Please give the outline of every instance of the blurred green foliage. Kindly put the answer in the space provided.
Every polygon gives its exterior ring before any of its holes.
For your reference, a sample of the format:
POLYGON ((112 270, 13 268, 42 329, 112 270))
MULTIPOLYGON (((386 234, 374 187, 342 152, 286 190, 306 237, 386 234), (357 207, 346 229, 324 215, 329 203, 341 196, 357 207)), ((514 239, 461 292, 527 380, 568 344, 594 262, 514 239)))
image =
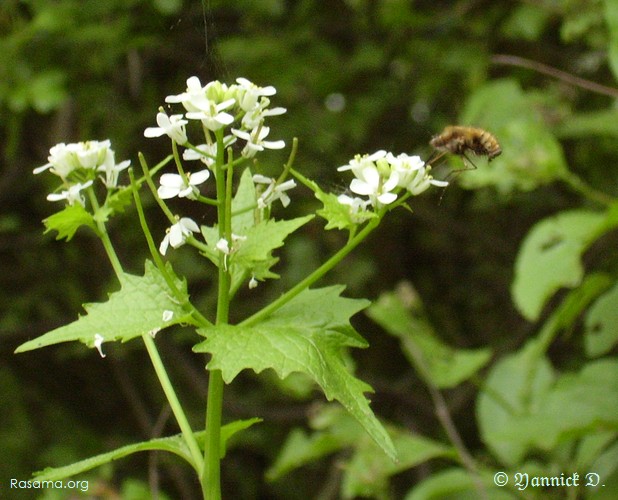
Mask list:
MULTIPOLYGON (((375 238, 325 281, 348 283, 347 295, 374 298, 403 279, 411 280, 424 305, 423 323, 441 342, 464 350, 491 348, 498 356, 509 355, 492 368, 489 383, 494 391, 524 377, 517 363, 534 364, 540 373, 529 399, 579 397, 595 369, 614 374, 607 365, 587 366, 585 357, 616 354, 616 238, 609 225, 593 235, 594 227, 576 221, 575 232, 590 231, 583 242, 567 229, 555 232, 550 218, 536 226, 514 265, 520 244, 534 224, 553 214, 575 209, 595 212, 603 201, 618 195, 617 143, 618 5, 614 0, 409 2, 401 0, 298 1, 64 0, 3 0, 0 6, 0 326, 2 364, 0 417, 1 491, 11 477, 22 479, 46 465, 59 465, 145 438, 175 433, 146 357, 130 343, 110 351, 105 361, 74 344, 15 356, 15 346, 74 319, 82 302, 103 300, 115 281, 103 253, 84 232, 67 245, 42 236, 42 220, 51 214, 43 180, 30 175, 55 143, 111 138, 118 161, 130 158, 135 166, 137 150, 155 162, 166 153, 164 141, 145 141, 143 133, 167 95, 180 92, 189 76, 230 81, 239 76, 277 87, 276 102, 289 110, 277 123, 276 138, 301 138, 296 170, 335 187, 343 182, 335 170, 355 154, 385 149, 431 156, 428 140, 445 125, 457 123, 488 128, 499 138, 504 153, 489 165, 474 157, 478 170, 455 175, 443 198, 424 196, 407 212, 394 213, 375 238), (552 341, 534 358, 525 342, 537 330, 552 341), (580 281, 591 267, 603 274, 603 284, 580 281), (576 77, 605 86, 584 89, 576 77), (570 380, 551 372, 577 369, 570 380), (583 308, 600 296, 582 323, 583 308), (550 271, 556 266, 566 273, 559 279, 550 271), (531 66, 497 54, 524 58, 531 66), (541 63, 564 71, 548 73, 541 63), (576 286, 565 297, 561 286, 576 286)), ((376 389, 373 407, 384 418, 433 440, 426 448, 409 442, 407 468, 379 469, 373 490, 351 475, 341 478, 336 451, 360 441, 340 416, 320 425, 304 381, 292 385, 268 375, 243 374, 226 392, 225 413, 230 419, 262 416, 266 422, 243 433, 225 460, 224 489, 230 498, 295 498, 299 490, 308 497, 335 498, 341 493, 403 496, 413 488, 445 495, 471 487, 469 477, 449 468, 432 402, 410 368, 409 354, 398 340, 361 318, 358 327, 372 347, 355 357, 359 375, 376 389), (290 435, 304 444, 287 463, 279 453, 291 429, 305 425, 309 413, 313 435, 290 435), (307 457, 322 459, 267 484, 263 478, 311 461, 307 457), (433 456, 443 458, 414 469, 414 465, 433 456)), ((149 498, 148 480, 175 498, 191 498, 195 491, 189 473, 168 457, 144 455, 92 473, 92 494, 149 498), (147 477, 148 464, 163 470, 158 478, 147 477)), ((479 403, 480 431, 471 419, 479 391, 464 383, 446 393, 452 418, 473 455, 485 461, 514 461, 530 443, 501 441, 500 431, 504 415, 485 400, 479 403)), ((337 249, 343 236, 315 225, 287 244, 287 255, 275 270, 282 278, 264 293, 266 302, 305 275, 313 262, 337 249)), ((615 422, 607 422, 609 436, 591 435, 571 424, 559 428, 583 438, 544 451, 548 467, 571 463, 596 464, 616 480, 615 422), (572 456, 563 448, 580 447, 572 456)), ((198 424, 205 390, 204 362, 178 347, 185 341, 182 330, 157 339, 198 424)), ((139 227, 130 215, 113 223, 112 236, 127 270, 141 274, 145 253, 139 227)), ((183 250, 174 253, 174 266, 189 277, 191 295, 207 307, 215 300, 211 281, 200 262, 183 250)), ((436 165, 435 176, 446 177, 450 168, 462 168, 461 157, 436 165)), ((316 203, 300 187, 290 210, 316 203)), ((288 153, 282 152, 257 170, 277 171, 288 153)), ((371 454, 360 442, 350 464, 357 466, 371 454)), ((242 317, 260 305, 248 302, 235 315, 242 317)), ((32 491, 15 491, 13 498, 32 498, 32 491)))

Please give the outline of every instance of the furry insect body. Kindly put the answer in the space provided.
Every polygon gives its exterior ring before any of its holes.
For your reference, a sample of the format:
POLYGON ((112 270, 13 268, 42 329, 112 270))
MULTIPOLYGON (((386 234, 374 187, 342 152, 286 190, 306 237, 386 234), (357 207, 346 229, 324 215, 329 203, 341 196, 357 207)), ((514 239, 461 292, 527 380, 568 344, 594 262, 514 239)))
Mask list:
POLYGON ((501 154, 502 150, 495 136, 489 132, 480 128, 461 126, 448 126, 438 135, 433 137, 430 142, 430 145, 443 154, 449 153, 465 157, 467 152, 471 152, 478 156, 487 156, 489 161, 501 154))

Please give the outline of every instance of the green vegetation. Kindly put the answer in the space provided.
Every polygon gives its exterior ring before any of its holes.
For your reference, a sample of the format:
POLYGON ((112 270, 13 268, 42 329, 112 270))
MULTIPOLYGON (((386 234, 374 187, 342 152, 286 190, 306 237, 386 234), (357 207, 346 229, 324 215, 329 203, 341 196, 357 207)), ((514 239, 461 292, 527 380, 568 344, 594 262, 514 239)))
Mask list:
MULTIPOLYGON (((106 359, 78 342, 62 343, 50 336, 43 350, 14 354, 16 347, 37 348, 47 331, 93 345, 91 328, 126 324, 138 310, 146 332, 166 325, 155 341, 192 429, 203 429, 208 377, 205 365, 221 371, 225 385, 221 439, 225 444, 221 473, 223 498, 311 498, 612 498, 618 487, 618 254, 615 250, 618 219, 618 111, 618 5, 613 0, 408 2, 397 0, 331 2, 130 0, 5 0, 0 7, 0 318, 1 357, 0 497, 8 490, 10 477, 25 481, 48 466, 42 477, 89 479, 89 496, 136 498, 194 498, 200 495, 193 470, 181 460, 199 462, 186 444, 140 340, 104 344, 106 359), (289 110, 272 124, 274 138, 299 139, 293 170, 299 181, 286 216, 257 227, 246 261, 260 260, 268 281, 253 295, 232 275, 236 303, 227 324, 207 327, 189 317, 182 301, 164 294, 171 283, 201 311, 217 311, 216 271, 188 248, 175 249, 166 256, 180 280, 143 264, 149 256, 128 190, 110 200, 109 211, 125 211, 109 221, 108 231, 126 273, 120 281, 93 233, 108 213, 96 220, 77 207, 58 218, 44 197, 55 187, 49 177, 31 175, 55 143, 111 139, 118 158, 130 158, 137 177, 142 176, 137 151, 152 165, 169 153, 164 142, 143 138, 165 96, 179 92, 191 75, 232 84, 238 76, 277 88, 277 104, 289 110), (336 169, 355 155, 383 149, 431 158, 430 138, 449 124, 473 125, 493 132, 503 151, 493 162, 470 156, 477 168, 449 176, 450 186, 407 201, 411 210, 392 210, 376 231, 315 285, 324 293, 319 313, 332 314, 332 323, 307 325, 307 345, 288 345, 296 327, 285 315, 310 310, 308 294, 301 293, 259 325, 242 321, 283 295, 347 242, 345 214, 336 214, 335 198, 313 187, 312 178, 336 193, 349 179, 336 169), (328 374, 300 362, 275 371, 275 354, 259 350, 268 342, 281 349, 324 352, 328 374), (579 476, 579 486, 517 489, 515 473, 538 477, 579 476), (251 348, 243 359, 224 358, 230 334, 251 348), (302 216, 315 209, 331 214, 327 222, 302 216), (367 385, 372 386, 371 409, 362 422, 367 385), (494 473, 506 471, 509 485, 496 488, 494 473), (185 327, 187 323, 200 325, 201 345, 185 327), (174 320, 161 325, 160 308, 174 312, 174 320), (85 302, 89 324, 74 323, 85 302), (278 264, 270 253, 285 241, 278 264), (259 245, 267 237, 279 241, 275 246, 259 245), (388 459, 389 445, 400 461, 388 459), (156 289, 160 302, 147 302, 156 289)), ((252 166, 252 172, 276 177, 288 159, 289 147, 252 166)), ((163 236, 169 222, 159 217, 155 199, 142 191, 142 202, 154 235, 163 236)), ((62 499, 80 491, 12 490, 10 498, 62 499)), ((456 156, 438 160, 431 173, 439 180, 468 161, 456 156)), ((191 216, 214 231, 216 220, 198 211, 191 216)), ((207 256, 217 242, 206 228, 207 256)), ((128 328, 117 340, 129 341, 137 330, 128 328)), ((202 450, 206 437, 196 432, 195 445, 202 450)))

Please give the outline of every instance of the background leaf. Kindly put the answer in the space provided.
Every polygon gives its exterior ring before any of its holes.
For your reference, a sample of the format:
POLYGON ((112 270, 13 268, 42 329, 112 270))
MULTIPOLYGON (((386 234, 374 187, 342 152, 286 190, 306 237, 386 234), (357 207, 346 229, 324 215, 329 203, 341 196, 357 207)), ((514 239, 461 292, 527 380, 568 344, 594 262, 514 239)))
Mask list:
POLYGON ((403 352, 422 377, 427 377, 431 383, 441 388, 451 388, 470 378, 488 362, 492 352, 488 349, 469 350, 452 348, 440 340, 423 314, 419 303, 413 304, 414 312, 410 308, 406 308, 400 295, 393 293, 385 293, 367 309, 368 316, 375 321, 389 333, 399 338, 403 352))
POLYGON ((537 223, 527 236, 521 247, 515 265, 515 277, 512 287, 513 300, 522 314, 531 321, 538 318, 547 300, 562 287, 573 288, 581 282, 584 270, 581 260, 583 252, 605 227, 606 217, 604 213, 584 210, 575 210, 559 214, 537 223))
MULTIPOLYGON (((479 89, 470 96, 460 118, 460 124, 478 126, 489 130, 495 135, 504 152, 489 164, 485 159, 473 160, 478 169, 466 173, 460 180, 462 186, 472 189, 489 186, 493 186, 502 193, 508 193, 516 190, 529 191, 563 176, 567 170, 561 146, 542 119, 538 97, 524 92, 516 81, 508 79, 495 81, 479 89), (500 102, 499 107, 494 104, 500 102)), ((453 159, 461 168, 461 158, 453 159)))
POLYGON ((482 438, 488 448, 505 464, 510 465, 520 463, 530 448, 530 437, 521 431, 518 415, 527 415, 540 406, 548 394, 555 380, 554 368, 541 353, 539 343, 535 340, 531 340, 519 351, 506 357, 493 366, 488 374, 483 388, 478 398, 476 410, 478 424, 482 438))
POLYGON ((585 319, 585 328, 584 337, 586 352, 589 357, 597 357, 608 353, 618 342, 618 284, 615 284, 610 290, 597 299, 588 312, 585 319))

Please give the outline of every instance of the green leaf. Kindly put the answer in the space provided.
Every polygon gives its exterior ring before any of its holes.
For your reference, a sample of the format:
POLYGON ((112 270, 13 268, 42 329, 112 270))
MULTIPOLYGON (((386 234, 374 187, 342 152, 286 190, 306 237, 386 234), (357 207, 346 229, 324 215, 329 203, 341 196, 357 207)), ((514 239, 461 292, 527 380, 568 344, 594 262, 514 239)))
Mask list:
POLYGON ((571 115, 556 128, 556 133, 560 138, 567 139, 578 139, 593 136, 601 136, 618 137, 618 110, 614 109, 603 109, 605 110, 594 111, 583 113, 576 113, 571 115))
POLYGON ((255 211, 257 206, 255 185, 252 179, 252 172, 248 167, 241 175, 240 181, 232 202, 232 232, 235 234, 244 234, 251 227, 255 225, 255 211))
MULTIPOLYGON (((163 276, 150 261, 146 261, 145 273, 143 277, 126 274, 120 276, 121 289, 111 294, 108 301, 104 303, 84 304, 87 314, 74 322, 47 333, 18 347, 15 352, 23 352, 67 341, 81 341, 89 347, 94 347, 95 334, 101 335, 105 342, 120 340, 124 342, 145 334, 154 334, 163 328, 180 323, 192 323, 191 317, 176 300, 167 285, 163 276), (171 319, 163 319, 164 313, 171 314, 171 319)), ((176 277, 175 282, 176 287, 187 301, 186 283, 176 277)), ((167 272, 172 273, 171 266, 168 265, 167 272)))
MULTIPOLYGON (((164 451, 176 454, 192 465, 192 461, 190 453, 181 434, 171 437, 154 439, 149 441, 127 445, 112 451, 82 460, 66 466, 54 468, 47 468, 33 474, 37 481, 55 481, 76 475, 113 461, 130 455, 138 452, 155 450, 164 451)), ((206 434, 203 430, 201 434, 206 434)))
MULTIPOLYGON (((417 485, 406 495, 405 500, 451 499, 455 500, 477 500, 480 496, 474 479, 468 471, 458 468, 450 468, 430 475, 429 477, 423 480, 417 485)), ((493 474, 486 473, 482 475, 482 481, 491 500, 517 500, 519 496, 503 488, 496 487, 493 478, 493 474)))
POLYGON ((367 440, 360 441, 351 459, 346 465, 342 488, 342 498, 354 498, 361 497, 384 498, 383 494, 389 491, 389 478, 403 471, 419 465, 429 460, 440 457, 456 459, 456 454, 452 449, 434 441, 402 429, 389 428, 389 433, 392 438, 399 458, 398 462, 385 461, 380 455, 374 443, 367 440))
POLYGON ((547 9, 542 9, 535 5, 522 4, 513 8, 509 16, 502 25, 502 30, 505 35, 512 39, 522 39, 528 41, 537 41, 541 36, 547 24, 552 19, 551 12, 547 9))
POLYGON ((608 275, 600 273, 593 273, 584 277, 582 284, 567 293, 559 305, 551 313, 543 325, 542 329, 538 336, 540 338, 548 339, 553 339, 560 331, 564 330, 568 333, 573 329, 580 316, 596 298, 610 287, 613 282, 613 278, 608 275))
POLYGON ((271 252, 275 249, 283 246, 286 237, 313 218, 313 215, 308 215, 303 217, 287 220, 276 221, 273 219, 262 221, 256 225, 247 229, 246 233, 238 233, 247 238, 240 242, 237 252, 231 255, 230 261, 232 265, 237 265, 245 269, 251 269, 258 263, 267 260, 271 258, 271 252))
POLYGON ((132 186, 122 186, 107 197, 104 204, 95 214, 94 219, 105 223, 112 215, 124 212, 125 207, 131 204, 133 197, 132 186))
POLYGON ((494 365, 489 373, 477 403, 477 419, 482 439, 488 447, 504 464, 519 464, 530 447, 530 439, 519 427, 521 420, 518 416, 529 414, 533 408, 540 406, 547 395, 554 381, 553 370, 550 363, 542 354, 542 347, 537 340, 531 340, 519 351, 504 358, 494 365))
POLYGON ((318 460, 342 448, 347 444, 339 437, 333 433, 327 432, 316 432, 309 436, 301 429, 293 429, 288 436, 284 445, 279 453, 275 462, 268 470, 266 476, 269 481, 273 481, 295 469, 299 468, 307 464, 318 460))
POLYGON ((97 227, 91 214, 85 210, 83 206, 77 203, 66 207, 61 211, 47 218, 43 221, 46 227, 45 234, 54 230, 58 232, 55 240, 60 240, 66 238, 67 241, 70 241, 79 227, 84 225, 89 227, 96 231, 97 227))
POLYGON ((606 359, 589 363, 580 372, 563 374, 557 378, 547 360, 539 355, 540 349, 537 341, 531 341, 522 351, 506 358, 496 365, 489 375, 483 392, 480 396, 477 407, 477 415, 482 437, 490 449, 506 464, 516 465, 529 453, 536 450, 549 451, 564 442, 618 427, 618 360, 606 359))
POLYGON ((618 284, 615 284, 608 292, 604 294, 595 302, 586 315, 585 322, 584 338, 586 353, 589 357, 597 357, 608 353, 618 342, 618 284))
POLYGON ((605 5, 604 13, 605 21, 607 25, 610 36, 608 47, 608 52, 609 66, 613 73, 615 79, 618 79, 618 4, 613 0, 604 0, 604 7, 605 5))
POLYGON ((453 449, 431 440, 394 426, 389 426, 388 430, 397 451, 399 462, 385 460, 379 449, 355 419, 341 408, 328 405, 315 412, 310 424, 315 430, 309 437, 304 431, 297 429, 291 432, 275 463, 268 473, 269 480, 273 480, 292 470, 318 460, 334 452, 348 448, 352 449, 350 458, 339 457, 344 473, 341 498, 369 497, 380 498, 388 489, 388 479, 395 474, 437 457, 446 457, 455 459, 456 454, 453 449))
POLYGON ((343 204, 338 200, 338 196, 332 193, 326 193, 318 189, 315 193, 316 198, 323 203, 323 208, 317 210, 316 213, 323 218, 327 220, 326 230, 335 229, 346 229, 350 230, 368 220, 377 217, 375 213, 368 211, 357 212, 353 217, 349 206, 343 204))
MULTIPOLYGON (((145 442, 131 444, 66 466, 54 468, 47 468, 34 474, 35 479, 39 481, 56 481, 82 473, 102 465, 138 452, 155 450, 168 452, 176 454, 194 467, 190 452, 182 435, 169 436, 171 437, 153 439, 145 442)), ((234 422, 222 426, 221 433, 222 450, 226 450, 229 439, 235 434, 261 421, 258 417, 234 422)), ((203 450, 205 431, 194 433, 199 446, 203 450)))
POLYGON ((581 210, 572 210, 546 219, 536 224, 526 237, 520 249, 515 265, 515 277, 511 291, 515 304, 523 316, 530 320, 537 320, 547 300, 562 287, 573 288, 580 284, 584 274, 584 269, 581 260, 582 254, 595 239, 607 229, 607 217, 604 213, 581 210))
POLYGON ((31 103, 33 109, 40 113, 47 113, 60 107, 63 102, 67 99, 68 95, 66 83, 67 76, 63 71, 57 70, 48 70, 35 75, 28 81, 24 87, 27 96, 27 100, 31 103))
MULTIPOLYGON (((272 257, 272 251, 283 246, 286 237, 313 218, 313 214, 295 219, 276 221, 272 218, 244 228, 240 226, 232 233, 236 236, 240 236, 232 246, 232 252, 229 257, 227 264, 232 275, 232 288, 236 288, 248 275, 252 275, 257 279, 274 278, 279 276, 269 271, 271 267, 278 262, 278 258, 272 257)), ((210 249, 206 255, 213 263, 218 264, 218 252, 216 245, 219 239, 219 234, 217 226, 211 227, 201 226, 202 233, 210 249)))
POLYGON ((445 388, 451 388, 466 380, 488 363, 492 352, 488 349, 467 350, 461 349, 454 349, 440 341, 433 329, 425 317, 420 304, 416 304, 416 311, 412 311, 404 305, 402 298, 395 293, 383 293, 377 301, 368 308, 367 315, 381 326, 389 333, 399 338, 405 355, 421 374, 438 387, 445 388))
POLYGON ((313 191, 316 198, 322 202, 323 208, 317 210, 316 214, 327 220, 326 230, 335 229, 346 229, 351 230, 369 219, 377 217, 375 213, 368 211, 359 212, 353 215, 349 207, 339 202, 337 195, 324 192, 315 181, 308 179, 298 172, 292 170, 293 175, 306 186, 313 191))
POLYGON ((271 367, 282 379, 294 372, 304 372, 320 386, 328 400, 336 399, 357 419, 369 434, 391 458, 395 458, 395 450, 388 435, 372 412, 363 393, 372 390, 368 385, 351 375, 345 366, 342 349, 346 347, 367 347, 366 341, 350 326, 349 318, 368 304, 366 300, 350 299, 339 297, 344 287, 334 286, 325 288, 304 291, 263 321, 251 326, 220 325, 198 331, 208 339, 194 347, 194 351, 211 353, 212 357, 206 368, 221 370, 225 383, 230 383, 242 369, 251 369, 258 373, 271 367))
MULTIPOLYGON (((595 461, 587 467, 581 468, 593 471, 603 478, 602 487, 600 487, 592 494, 588 498, 591 500, 613 500, 614 492, 618 491, 618 442, 615 441, 617 433, 613 432, 613 444, 599 454, 595 461)), ((606 437, 604 432, 602 437, 606 437)))
POLYGON ((531 407, 531 411, 517 420, 517 431, 525 436, 534 447, 549 451, 562 441, 575 439, 598 432, 602 433, 609 429, 618 429, 618 359, 603 359, 586 364, 579 372, 563 374, 536 407, 531 407))
MULTIPOLYGON (((250 419, 237 420, 224 425, 221 428, 221 458, 224 458, 226 453, 230 447, 230 439, 238 433, 254 425, 263 421, 263 419, 254 417, 250 419)), ((196 433, 196 435, 200 447, 203 451, 205 434, 204 432, 196 433)))
MULTIPOLYGON (((576 470, 581 470, 586 469, 593 470, 597 470, 593 465, 594 461, 599 457, 613 448, 618 451, 618 442, 616 442, 616 431, 612 430, 588 435, 583 437, 577 448, 577 458, 574 464, 576 470)), ((614 469, 618 469, 618 460, 613 460, 614 469)))

